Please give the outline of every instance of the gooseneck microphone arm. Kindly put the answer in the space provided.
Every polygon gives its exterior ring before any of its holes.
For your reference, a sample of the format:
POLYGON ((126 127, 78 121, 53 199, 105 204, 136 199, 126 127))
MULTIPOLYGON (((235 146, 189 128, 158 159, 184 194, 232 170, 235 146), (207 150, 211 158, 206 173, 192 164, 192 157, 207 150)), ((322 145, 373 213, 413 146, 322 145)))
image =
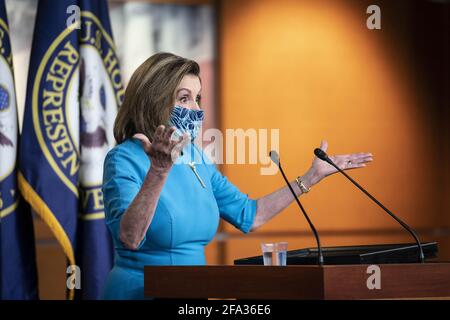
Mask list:
POLYGON ((318 265, 322 266, 324 263, 324 259, 320 242, 320 239, 317 231, 306 212, 299 200, 297 196, 285 174, 283 170, 280 162, 279 157, 276 151, 270 151, 270 156, 272 160, 278 167, 283 177, 297 204, 300 208, 311 229, 313 233, 317 243, 318 253, 318 265))
POLYGON ((394 219, 406 230, 412 235, 416 242, 419 250, 419 261, 424 264, 425 260, 422 245, 415 231, 408 225, 399 218, 382 204, 367 191, 346 173, 335 164, 328 156, 325 152, 319 148, 314 149, 314 154, 320 159, 328 163, 338 170, 342 174, 348 179, 359 189, 380 207, 394 219))

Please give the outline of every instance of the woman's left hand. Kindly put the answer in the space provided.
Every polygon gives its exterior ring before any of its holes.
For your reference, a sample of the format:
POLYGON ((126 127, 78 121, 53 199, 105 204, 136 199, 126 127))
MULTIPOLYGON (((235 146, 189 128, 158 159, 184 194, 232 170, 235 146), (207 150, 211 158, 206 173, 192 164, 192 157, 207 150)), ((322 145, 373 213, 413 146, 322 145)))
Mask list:
MULTIPOLYGON (((351 154, 328 156, 340 169, 345 170, 355 169, 365 167, 367 163, 373 161, 373 155, 370 153, 355 153, 351 154)), ((308 171, 303 177, 306 183, 310 185, 307 187, 309 187, 317 183, 324 178, 338 171, 335 168, 326 162, 316 157, 315 157, 313 161, 312 165, 308 171)), ((326 152, 328 145, 327 141, 322 141, 320 148, 321 149, 326 152)))

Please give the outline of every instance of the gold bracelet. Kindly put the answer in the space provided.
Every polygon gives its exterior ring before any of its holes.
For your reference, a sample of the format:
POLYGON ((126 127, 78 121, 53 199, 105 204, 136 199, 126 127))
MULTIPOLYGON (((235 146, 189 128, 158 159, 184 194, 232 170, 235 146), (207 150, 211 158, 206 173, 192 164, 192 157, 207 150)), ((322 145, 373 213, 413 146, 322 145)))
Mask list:
POLYGON ((308 193, 310 190, 310 188, 306 187, 301 179, 300 179, 301 177, 300 176, 295 179, 295 180, 298 186, 302 192, 303 193, 308 193))

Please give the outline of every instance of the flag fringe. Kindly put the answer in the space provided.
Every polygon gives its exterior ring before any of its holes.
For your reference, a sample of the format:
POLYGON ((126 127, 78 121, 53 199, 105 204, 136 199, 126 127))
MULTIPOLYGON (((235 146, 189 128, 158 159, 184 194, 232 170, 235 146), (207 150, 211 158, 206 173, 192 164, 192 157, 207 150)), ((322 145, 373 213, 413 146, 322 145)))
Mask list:
MULTIPOLYGON (((69 261, 70 265, 75 265, 75 260, 73 248, 71 244, 70 240, 66 233, 58 221, 55 216, 47 205, 31 186, 27 181, 21 172, 18 172, 18 180, 19 188, 25 200, 30 204, 33 209, 41 218, 48 226, 61 246, 69 261)), ((69 300, 74 300, 74 289, 69 289, 69 300)))

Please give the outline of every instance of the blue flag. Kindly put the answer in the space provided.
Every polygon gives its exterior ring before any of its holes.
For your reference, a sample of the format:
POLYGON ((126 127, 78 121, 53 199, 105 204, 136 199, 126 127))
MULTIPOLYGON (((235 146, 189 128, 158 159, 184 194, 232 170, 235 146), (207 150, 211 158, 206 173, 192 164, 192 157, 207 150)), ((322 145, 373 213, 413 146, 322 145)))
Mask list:
POLYGON ((118 107, 123 99, 124 92, 110 26, 108 9, 106 1, 70 0, 39 0, 31 56, 21 146, 19 184, 25 198, 48 225, 65 252, 69 263, 67 284, 70 298, 77 297, 85 299, 101 299, 102 290, 113 261, 112 242, 104 221, 103 196, 101 190, 104 156, 114 145, 113 126, 118 107))
POLYGON ((34 236, 31 212, 29 206, 21 199, 17 183, 17 168, 16 164, 19 141, 18 123, 17 114, 11 46, 5 4, 4 0, 0 0, 0 299, 37 299, 37 277, 34 236))

